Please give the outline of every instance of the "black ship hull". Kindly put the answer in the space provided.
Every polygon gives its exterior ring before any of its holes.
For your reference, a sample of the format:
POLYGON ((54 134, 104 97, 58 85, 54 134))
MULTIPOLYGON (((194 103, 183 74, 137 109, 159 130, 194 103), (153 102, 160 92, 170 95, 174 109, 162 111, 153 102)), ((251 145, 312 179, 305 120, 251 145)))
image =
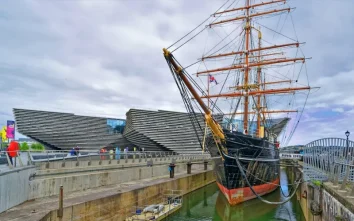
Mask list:
POLYGON ((227 155, 223 156, 224 160, 223 161, 214 144, 209 150, 213 158, 219 156, 220 157, 215 159, 215 170, 218 187, 231 205, 235 205, 251 199, 256 198, 256 196, 252 191, 248 185, 245 178, 242 174, 235 158, 239 160, 240 164, 244 171, 248 181, 258 195, 263 195, 272 192, 278 187, 279 181, 279 173, 280 169, 279 164, 279 154, 277 149, 274 144, 265 139, 257 138, 237 132, 224 131, 226 138, 227 155))

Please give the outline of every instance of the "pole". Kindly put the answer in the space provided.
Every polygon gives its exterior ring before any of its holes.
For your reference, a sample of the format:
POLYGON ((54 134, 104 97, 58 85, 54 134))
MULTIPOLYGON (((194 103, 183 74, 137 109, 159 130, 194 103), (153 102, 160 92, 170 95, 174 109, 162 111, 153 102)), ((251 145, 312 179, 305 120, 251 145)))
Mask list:
POLYGON ((207 105, 208 109, 210 108, 209 102, 209 98, 210 92, 209 93, 210 87, 210 76, 208 73, 208 79, 207 77, 208 83, 207 81, 208 88, 207 86, 208 96, 208 102, 207 100, 208 104, 207 105))
POLYGON ((244 116, 243 123, 244 133, 247 134, 248 134, 248 114, 249 102, 248 91, 249 91, 248 87, 249 75, 249 48, 250 28, 250 19, 249 15, 250 11, 248 7, 250 4, 250 0, 247 0, 246 3, 247 10, 246 11, 246 28, 245 26, 246 32, 245 51, 245 63, 244 82, 245 87, 244 90, 246 95, 244 97, 244 116))
MULTIPOLYGON (((261 119, 261 95, 260 95, 258 96, 257 97, 257 106, 256 111, 258 112, 257 115, 257 125, 256 136, 259 137, 260 137, 260 133, 261 119)), ((261 80, 261 66, 258 66, 257 71, 257 78, 258 90, 260 90, 261 80)), ((258 35, 258 47, 261 48, 261 43, 262 35, 260 31, 260 27, 259 26, 258 35)), ((259 51, 258 54, 258 61, 260 64, 261 60, 261 51, 259 51)))
POLYGON ((347 135, 346 146, 346 157, 348 157, 349 147, 349 138, 348 140, 349 135, 347 135))
POLYGON ((59 201, 59 207, 57 215, 60 219, 61 218, 63 217, 63 186, 60 186, 59 201))

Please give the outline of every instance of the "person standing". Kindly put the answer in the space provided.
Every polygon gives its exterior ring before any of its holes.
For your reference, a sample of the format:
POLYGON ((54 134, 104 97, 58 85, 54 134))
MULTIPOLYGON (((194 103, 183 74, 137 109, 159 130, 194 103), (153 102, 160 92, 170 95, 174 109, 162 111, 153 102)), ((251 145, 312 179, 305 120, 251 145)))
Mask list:
POLYGON ((14 141, 11 141, 7 150, 7 153, 9 157, 11 163, 13 166, 13 158, 17 157, 18 156, 19 146, 18 142, 14 141))
POLYGON ((116 147, 116 152, 115 150, 116 155, 116 159, 119 160, 120 158, 120 148, 118 147, 116 147))
POLYGON ((79 146, 76 146, 75 151, 75 155, 77 155, 78 157, 79 153, 79 146))
POLYGON ((73 156, 76 155, 75 148, 72 148, 69 153, 71 155, 69 156, 73 156))

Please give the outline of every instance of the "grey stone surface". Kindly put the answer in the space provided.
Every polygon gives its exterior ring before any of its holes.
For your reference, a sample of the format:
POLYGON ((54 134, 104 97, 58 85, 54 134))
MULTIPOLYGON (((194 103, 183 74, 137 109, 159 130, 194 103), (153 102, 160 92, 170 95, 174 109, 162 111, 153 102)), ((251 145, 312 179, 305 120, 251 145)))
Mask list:
POLYGON ((33 166, 26 166, 28 167, 17 168, 10 170, 0 172, 0 213, 12 207, 20 204, 28 200, 29 192, 29 177, 34 173, 35 169, 33 166))

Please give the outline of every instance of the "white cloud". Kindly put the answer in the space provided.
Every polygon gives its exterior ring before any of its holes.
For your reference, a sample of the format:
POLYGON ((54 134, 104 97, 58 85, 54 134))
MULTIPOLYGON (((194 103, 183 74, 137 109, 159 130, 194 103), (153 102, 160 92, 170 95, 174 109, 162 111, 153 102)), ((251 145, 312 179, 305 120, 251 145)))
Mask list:
POLYGON ((332 109, 333 112, 337 112, 342 113, 344 112, 344 109, 342 108, 336 108, 332 109))
MULTIPOLYGON (((0 50, 0 81, 2 104, 0 111, 0 124, 4 124, 13 107, 18 107, 101 115, 124 117, 129 108, 151 108, 183 111, 184 107, 180 95, 160 50, 176 41, 217 9, 225 1, 217 0, 209 1, 199 0, 191 1, 185 0, 167 1, 163 0, 135 1, 45 1, 27 1, 17 4, 12 1, 5 1, 1 10, 0 26, 2 30, 0 50)), ((326 120, 315 117, 326 109, 341 113, 348 109, 353 109, 354 103, 352 86, 354 82, 354 56, 351 51, 354 46, 354 31, 349 28, 354 20, 354 16, 350 11, 354 3, 350 0, 344 0, 339 4, 332 0, 318 1, 289 1, 292 6, 298 7, 293 15, 299 39, 308 43, 302 48, 306 55, 313 57, 307 66, 311 85, 322 87, 319 91, 310 95, 307 108, 292 142, 303 143, 301 137, 308 139, 309 130, 315 136, 336 134, 336 128, 354 129, 348 122, 352 122, 353 117, 347 111, 336 119, 326 120)), ((206 37, 192 42, 182 50, 176 53, 182 64, 191 63, 203 53, 206 37)), ((208 38, 209 43, 219 41, 219 36, 208 38)))

